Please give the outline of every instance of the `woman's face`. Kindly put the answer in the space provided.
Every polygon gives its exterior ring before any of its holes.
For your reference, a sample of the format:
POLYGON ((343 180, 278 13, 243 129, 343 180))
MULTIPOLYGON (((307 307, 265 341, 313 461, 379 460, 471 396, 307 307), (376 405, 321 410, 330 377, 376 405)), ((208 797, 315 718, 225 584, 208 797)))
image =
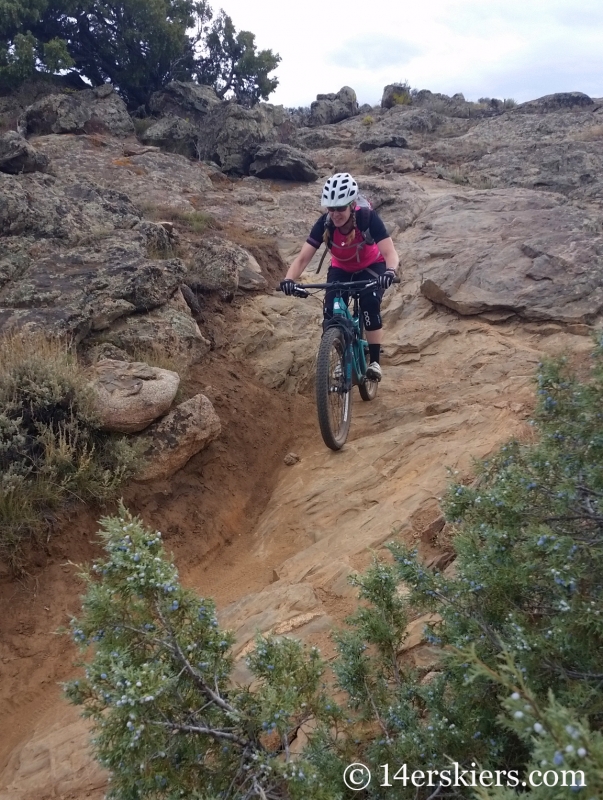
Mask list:
POLYGON ((343 227, 351 217, 351 206, 347 205, 339 208, 329 207, 328 210, 329 215, 335 227, 343 227))

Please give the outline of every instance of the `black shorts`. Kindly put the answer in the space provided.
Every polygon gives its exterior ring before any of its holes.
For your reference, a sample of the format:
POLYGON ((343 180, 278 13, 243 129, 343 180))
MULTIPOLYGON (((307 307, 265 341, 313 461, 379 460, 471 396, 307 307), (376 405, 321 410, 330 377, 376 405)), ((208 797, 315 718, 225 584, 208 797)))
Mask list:
MULTIPOLYGON (((384 290, 377 287, 373 287, 362 291, 359 299, 360 311, 362 315, 365 330, 378 330, 382 328, 382 322, 380 312, 380 308, 384 290)), ((380 275, 384 274, 386 270, 386 262, 378 262, 364 269, 353 273, 337 267, 330 266, 327 273, 327 283, 339 281, 355 281, 370 280, 375 278, 375 274, 380 275)), ((323 306, 324 321, 329 321, 333 315, 333 304, 337 291, 326 289, 323 306)), ((344 292, 342 296, 346 304, 349 299, 348 293, 344 292)))

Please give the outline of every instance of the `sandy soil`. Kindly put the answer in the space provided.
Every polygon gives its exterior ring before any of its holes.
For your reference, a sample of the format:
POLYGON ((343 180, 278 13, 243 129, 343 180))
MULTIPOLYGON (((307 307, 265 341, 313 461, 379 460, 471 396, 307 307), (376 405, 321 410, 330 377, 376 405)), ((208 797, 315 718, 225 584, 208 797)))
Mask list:
MULTIPOLYGON (((227 576, 245 551, 245 537, 265 507, 280 472, 287 469, 282 460, 306 429, 311 406, 307 398, 269 390, 246 373, 244 365, 217 357, 192 370, 188 387, 190 391, 205 391, 212 400, 223 424, 222 435, 169 481, 129 486, 124 499, 129 508, 163 533, 167 548, 173 552, 185 583, 199 585, 221 605, 269 583, 273 576, 270 562, 236 569, 236 579, 230 581, 227 576)), ((10 753, 38 727, 62 729, 74 719, 60 699, 59 682, 73 674, 74 648, 69 637, 56 634, 79 609, 82 586, 76 564, 90 561, 99 551, 96 538, 98 511, 78 507, 50 537, 44 548, 33 552, 26 577, 16 580, 6 573, 0 578, 0 603, 5 612, 0 618, 0 770, 5 769, 10 753)), ((79 796, 70 794, 56 795, 53 786, 45 796, 38 785, 30 797, 79 796)), ((4 772, 1 788, 19 766, 18 759, 4 772)), ((283 552, 293 552, 294 543, 283 541, 283 552)), ((90 792, 94 790, 95 778, 91 778, 90 792)))

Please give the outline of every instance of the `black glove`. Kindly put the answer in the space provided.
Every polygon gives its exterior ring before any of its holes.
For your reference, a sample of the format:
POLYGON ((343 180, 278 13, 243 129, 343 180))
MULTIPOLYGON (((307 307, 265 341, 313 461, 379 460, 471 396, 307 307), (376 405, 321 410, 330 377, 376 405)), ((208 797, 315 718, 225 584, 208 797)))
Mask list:
POLYGON ((381 289, 388 289, 392 284, 396 277, 395 270, 387 269, 384 274, 378 276, 378 284, 381 289))
POLYGON ((291 279, 285 279, 280 282, 280 289, 285 295, 290 296, 294 294, 296 283, 291 279))

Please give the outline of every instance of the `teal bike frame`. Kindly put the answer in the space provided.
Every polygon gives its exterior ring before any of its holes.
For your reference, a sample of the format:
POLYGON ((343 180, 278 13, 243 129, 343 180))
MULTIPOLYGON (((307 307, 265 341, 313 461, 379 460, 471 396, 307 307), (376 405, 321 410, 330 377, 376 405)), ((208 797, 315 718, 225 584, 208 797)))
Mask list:
POLYGON ((364 338, 364 330, 361 317, 359 313, 359 299, 361 291, 379 284, 375 279, 360 281, 336 282, 321 284, 299 284, 295 294, 300 297, 307 296, 306 290, 317 289, 327 289, 336 291, 333 304, 333 315, 327 324, 331 326, 338 326, 343 330, 346 341, 345 374, 345 384, 343 391, 350 391, 353 384, 363 384, 366 380, 367 359, 365 354, 368 349, 368 343, 364 338), (353 302, 351 311, 343 296, 344 292, 349 294, 353 302))

